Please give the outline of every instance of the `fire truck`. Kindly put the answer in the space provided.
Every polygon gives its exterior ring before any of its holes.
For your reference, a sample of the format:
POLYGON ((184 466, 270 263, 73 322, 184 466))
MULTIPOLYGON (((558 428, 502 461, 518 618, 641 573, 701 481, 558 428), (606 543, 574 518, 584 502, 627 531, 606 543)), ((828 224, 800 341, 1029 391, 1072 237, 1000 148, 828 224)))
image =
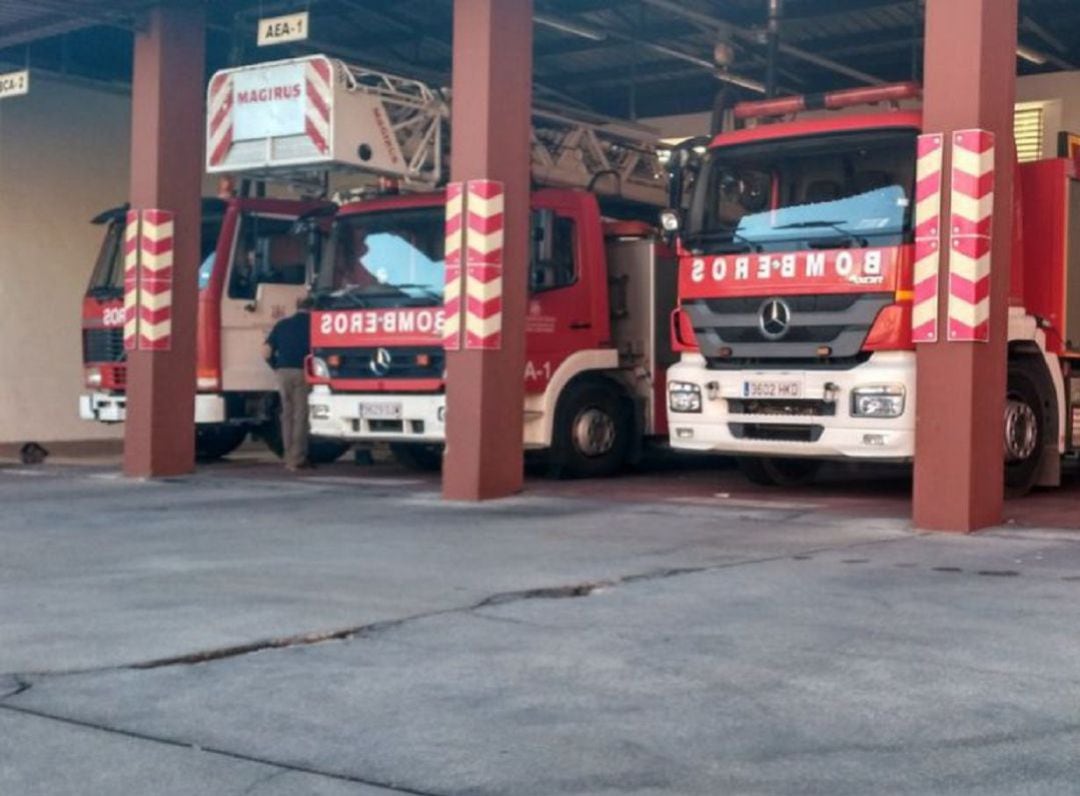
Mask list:
MULTIPOLYGON (((229 197, 203 199, 197 323, 197 388, 195 411, 197 456, 205 460, 224 456, 239 446, 250 431, 263 438, 272 450, 281 451, 278 402, 273 373, 261 358, 262 342, 274 321, 294 311, 296 300, 306 294, 311 272, 308 236, 294 227, 298 217, 329 206, 321 201, 229 197)), ((126 358, 123 343, 123 241, 127 206, 101 212, 92 222, 104 227, 103 240, 83 303, 82 320, 84 375, 89 392, 80 397, 81 418, 113 424, 125 419, 126 358)), ((335 458, 346 449, 340 442, 316 440, 311 455, 324 460, 335 458)))
MULTIPOLYGON (((677 235, 679 258, 679 303, 671 331, 681 359, 668 372, 667 392, 672 445, 679 450, 734 453, 746 475, 756 483, 785 485, 809 481, 823 460, 910 462, 915 453, 916 361, 913 327, 917 139, 922 115, 899 104, 920 96, 915 84, 835 92, 818 98, 790 97, 736 105, 732 114, 742 125, 693 144, 706 153, 695 158, 690 147, 673 157, 673 209, 662 214, 664 227, 677 235), (849 111, 798 118, 809 107, 849 111), (873 102, 879 107, 863 112, 854 107, 873 102)), ((986 431, 1002 436, 1007 490, 1015 494, 1059 481, 1061 456, 1080 444, 1080 375, 1072 373, 1080 334, 1078 239, 1078 185, 1071 161, 1052 159, 1034 163, 1016 163, 1013 256, 1008 323, 1008 373, 1002 427, 986 431)))
MULTIPOLYGON (((399 190, 389 195, 368 191, 341 205, 323 254, 313 294, 310 413, 312 433, 348 442, 388 442, 399 461, 416 468, 439 467, 445 428, 445 356, 442 348, 445 221, 445 143, 449 94, 420 82, 318 56, 220 71, 211 81, 208 171, 249 176, 291 174, 298 182, 326 171, 393 180, 399 190), (262 138, 237 144, 235 130, 273 119, 262 138), (292 113, 293 125, 278 123, 292 113)), ((652 223, 667 197, 666 175, 650 133, 612 120, 582 120, 560 108, 536 107, 532 135, 532 174, 539 188, 532 193, 533 232, 526 339, 524 445, 548 451, 552 468, 570 477, 610 474, 635 455, 646 437, 665 433, 664 371, 675 359, 666 325, 675 301, 675 260, 652 223)))

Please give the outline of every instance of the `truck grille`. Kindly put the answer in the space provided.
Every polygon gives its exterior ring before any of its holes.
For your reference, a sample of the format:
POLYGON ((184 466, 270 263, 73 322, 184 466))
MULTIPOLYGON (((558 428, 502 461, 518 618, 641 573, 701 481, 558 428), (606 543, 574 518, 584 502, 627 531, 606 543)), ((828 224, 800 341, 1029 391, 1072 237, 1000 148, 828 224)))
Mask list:
POLYGON ((123 328, 118 328, 84 329, 84 363, 118 362, 124 360, 125 354, 123 343, 123 328))
POLYGON ((794 399, 762 400, 728 399, 728 408, 730 413, 740 415, 785 416, 836 416, 836 402, 830 401, 807 399, 794 399))
POLYGON ((794 425, 743 423, 728 423, 731 434, 737 439, 745 439, 775 441, 806 442, 817 442, 823 434, 824 427, 820 425, 794 425))
POLYGON ((790 311, 787 328, 781 339, 768 339, 762 328, 762 308, 771 297, 700 299, 684 302, 683 307, 689 316, 702 353, 711 367, 723 368, 753 363, 764 366, 822 360, 818 348, 829 346, 829 362, 855 362, 859 356, 862 346, 879 312, 894 301, 892 294, 865 294, 813 295, 779 297, 790 311))
POLYGON ((344 349, 317 349, 314 355, 327 360, 331 357, 340 357, 340 364, 330 366, 331 379, 442 379, 445 368, 445 354, 441 348, 429 347, 386 347, 386 351, 390 354, 390 367, 384 370, 372 367, 380 348, 344 349), (424 356, 428 358, 426 365, 420 364, 417 359, 424 356))

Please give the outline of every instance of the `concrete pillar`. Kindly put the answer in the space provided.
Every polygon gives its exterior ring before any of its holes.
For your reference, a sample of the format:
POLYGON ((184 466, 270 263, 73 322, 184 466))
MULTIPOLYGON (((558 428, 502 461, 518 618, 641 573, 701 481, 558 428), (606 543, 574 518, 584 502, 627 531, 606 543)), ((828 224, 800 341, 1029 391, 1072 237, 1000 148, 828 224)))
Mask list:
POLYGON ((166 350, 149 350, 144 346, 128 352, 124 474, 135 477, 167 476, 191 472, 194 466, 195 337, 201 201, 205 24, 203 4, 195 2, 161 4, 149 10, 135 34, 133 80, 130 202, 133 210, 164 210, 174 215, 171 327, 166 350))
POLYGON ((938 341, 917 347, 917 415, 914 493, 914 524, 921 529, 969 532, 1001 522, 1003 495, 1003 415, 1006 378, 1007 312, 1012 228, 1013 136, 1018 0, 928 0, 926 10, 924 101, 924 132, 945 134, 938 341), (956 130, 981 129, 995 134, 995 173, 991 255, 989 337, 987 342, 950 342, 948 310, 950 244, 949 201, 952 144, 956 130))
MULTIPOLYGON (((505 205, 502 255, 501 338, 498 348, 469 348, 467 340, 460 350, 447 351, 447 446, 443 471, 443 494, 446 499, 484 500, 508 495, 521 490, 523 478, 524 326, 529 255, 529 184, 532 57, 532 0, 454 0, 454 13, 451 181, 490 180, 502 183, 505 205)), ((468 254, 461 259, 465 272, 470 271, 468 254)))

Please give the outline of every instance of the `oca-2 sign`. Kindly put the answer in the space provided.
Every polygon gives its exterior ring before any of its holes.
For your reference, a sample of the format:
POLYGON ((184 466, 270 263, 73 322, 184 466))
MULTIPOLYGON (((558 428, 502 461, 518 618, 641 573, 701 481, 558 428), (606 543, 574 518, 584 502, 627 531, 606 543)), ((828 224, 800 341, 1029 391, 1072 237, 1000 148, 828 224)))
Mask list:
POLYGON ((0 74, 0 99, 17 96, 24 95, 29 92, 29 70, 18 71, 5 73, 0 74))

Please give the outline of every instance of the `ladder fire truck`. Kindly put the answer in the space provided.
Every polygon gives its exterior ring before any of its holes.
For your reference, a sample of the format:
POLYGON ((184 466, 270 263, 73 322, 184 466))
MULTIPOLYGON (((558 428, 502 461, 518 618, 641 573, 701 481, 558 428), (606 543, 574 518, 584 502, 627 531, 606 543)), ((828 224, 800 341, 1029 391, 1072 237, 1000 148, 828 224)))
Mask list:
MULTIPOLYGON (((664 213, 664 227, 679 234, 679 303, 672 329, 681 360, 667 372, 672 445, 678 449, 736 454, 746 475, 757 483, 790 484, 811 479, 822 459, 910 461, 914 455, 917 340, 936 329, 936 302, 919 303, 937 277, 916 276, 916 237, 938 229, 915 205, 934 184, 935 149, 953 142, 920 140, 921 113, 893 107, 862 113, 795 118, 810 105, 826 110, 919 97, 918 86, 906 84, 829 93, 815 103, 797 96, 736 105, 734 118, 757 125, 727 131, 697 143, 709 148, 702 160, 682 151, 675 156, 674 184, 693 174, 687 207, 664 213), (916 187, 917 146, 928 147, 920 160, 927 172, 916 187)), ((1059 482, 1060 456, 1080 446, 1080 374, 1074 374, 1080 330, 1080 190, 1071 160, 1055 159, 1015 165, 1014 231, 1008 330, 1007 392, 1002 397, 1003 423, 987 432, 1002 435, 1007 488, 1013 493, 1059 482)), ((977 337, 985 330, 987 277, 975 270, 958 315, 940 335, 977 337)), ((977 269, 985 244, 954 239, 953 248, 977 269)), ((978 165, 980 146, 957 140, 970 153, 952 162, 978 165)), ((976 172, 970 181, 979 191, 985 180, 976 172)), ((984 214, 977 195, 967 204, 984 214)))
MULTIPOLYGON (((196 453, 203 460, 223 457, 241 444, 250 430, 261 436, 274 451, 281 451, 277 394, 272 372, 261 359, 262 343, 273 321, 294 311, 296 300, 306 294, 310 279, 307 236, 297 234, 294 225, 298 216, 329 206, 321 201, 231 197, 203 199, 197 325, 196 453)), ((123 242, 127 207, 118 207, 102 213, 92 221, 105 227, 104 238, 83 304, 82 321, 84 376, 89 392, 80 397, 80 417, 111 424, 125 419, 126 358, 123 343, 123 242)), ((311 455, 322 460, 336 458, 346 448, 339 442, 316 440, 311 455)))
MULTIPOLYGON (((445 221, 445 144, 449 97, 421 82, 314 56, 218 72, 210 83, 208 171, 316 182, 326 170, 355 179, 390 178, 404 191, 346 201, 337 212, 314 287, 311 419, 314 434, 350 442, 389 442, 397 458, 413 467, 439 466, 445 426, 445 356, 442 348, 445 221), (264 123, 266 135, 237 142, 236 130, 264 123)), ((532 192, 533 234, 526 340, 525 446, 549 451, 552 465, 569 476, 612 473, 639 450, 644 438, 665 432, 664 371, 674 360, 667 324, 676 296, 674 257, 649 222, 666 202, 666 176, 651 135, 633 126, 583 120, 553 107, 534 108, 532 175, 540 188, 532 192)))

